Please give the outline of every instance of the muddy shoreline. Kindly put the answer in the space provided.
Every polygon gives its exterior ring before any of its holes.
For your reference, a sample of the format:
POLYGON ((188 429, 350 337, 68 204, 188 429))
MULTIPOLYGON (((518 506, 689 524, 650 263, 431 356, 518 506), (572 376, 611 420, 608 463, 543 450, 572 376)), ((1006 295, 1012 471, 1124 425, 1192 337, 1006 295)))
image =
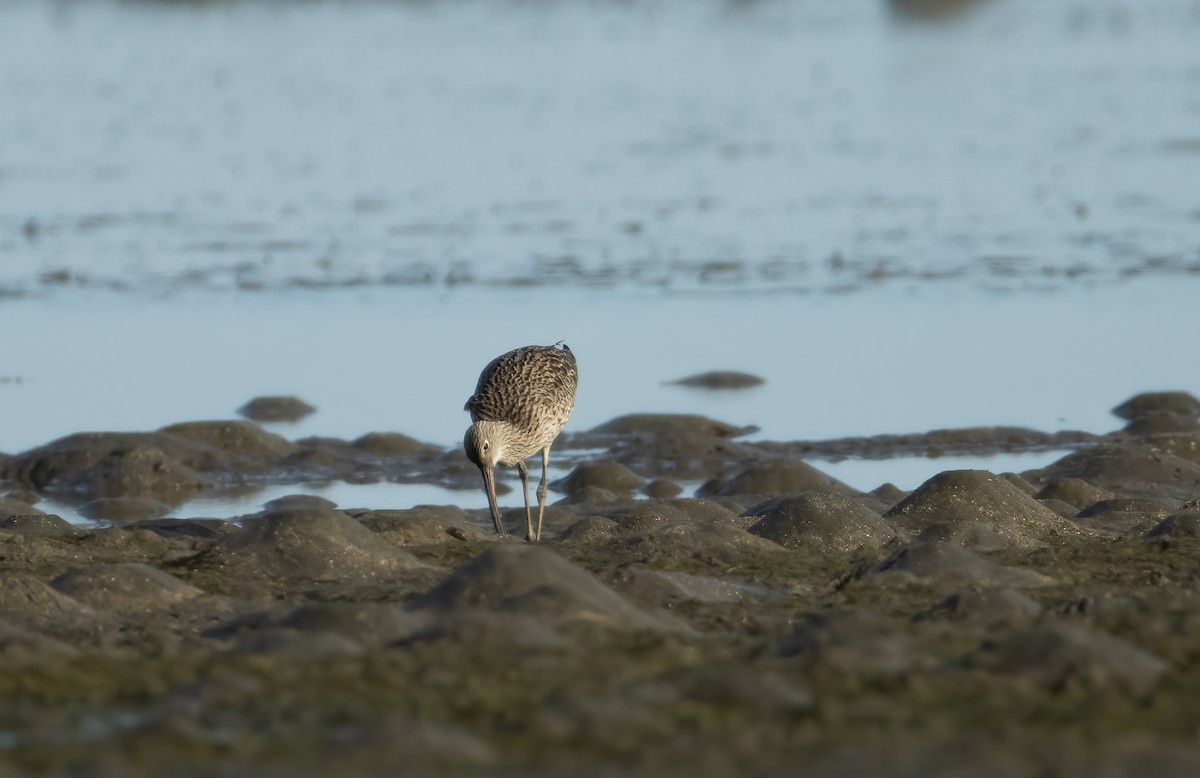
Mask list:
MULTIPOLYGON (((1104 436, 991 427, 826 441, 758 442, 739 438, 746 430, 696 416, 632 415, 565 436, 555 451, 573 470, 555 486, 540 546, 491 534, 485 512, 449 506, 340 506, 303 494, 274 501, 253 515, 182 521, 171 515, 186 498, 228 490, 329 480, 398 480, 474 489, 479 476, 461 454, 392 433, 290 441, 244 421, 185 422, 150 433, 78 434, 0 460, 0 697, 0 760, 22 774, 375 775, 401 767, 424 774, 795 774, 835 776, 884 771, 903 775, 992 775, 1195 774, 1200 768, 1200 598, 1200 402, 1183 393, 1156 393, 1120 405, 1124 428, 1104 436), (1022 473, 943 471, 909 494, 887 484, 864 494, 820 472, 820 459, 1070 449, 1050 466, 1022 473), (82 528, 36 509, 48 497, 112 525, 82 528)), ((506 513, 509 527, 523 526, 522 510, 506 513)))

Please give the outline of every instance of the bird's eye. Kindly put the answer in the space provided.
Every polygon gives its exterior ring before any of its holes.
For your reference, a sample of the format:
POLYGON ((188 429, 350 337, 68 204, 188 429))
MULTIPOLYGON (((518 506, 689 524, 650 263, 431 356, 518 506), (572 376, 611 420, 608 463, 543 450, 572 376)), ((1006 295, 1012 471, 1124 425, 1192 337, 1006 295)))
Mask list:
POLYGON ((490 447, 490 442, 486 440, 484 440, 482 444, 482 449, 483 451, 487 451, 490 447))

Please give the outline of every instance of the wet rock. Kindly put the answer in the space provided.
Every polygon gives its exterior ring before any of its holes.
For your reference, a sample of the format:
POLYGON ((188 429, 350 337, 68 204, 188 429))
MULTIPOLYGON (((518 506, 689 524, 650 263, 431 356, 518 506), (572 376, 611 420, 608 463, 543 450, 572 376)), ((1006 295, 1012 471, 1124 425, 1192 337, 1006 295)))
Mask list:
POLYGON ((1200 430, 1200 418, 1192 416, 1184 416, 1169 412, 1153 412, 1135 418, 1127 423, 1122 431, 1130 436, 1142 438, 1151 438, 1163 435, 1179 433, 1194 433, 1200 430))
POLYGON ((1057 538, 1076 536, 1080 533, 1075 525, 1059 516, 1004 479, 985 471, 963 470, 943 472, 933 477, 884 515, 902 529, 918 534, 933 524, 976 526, 984 530, 983 537, 998 538, 1006 544, 1018 547, 1036 547, 1057 538))
POLYGON ((676 496, 683 492, 683 487, 671 479, 658 478, 648 482, 641 488, 640 492, 648 497, 656 499, 668 499, 676 496))
POLYGON ((360 584, 388 581, 405 572, 422 569, 425 565, 344 513, 326 510, 270 511, 246 521, 242 532, 222 538, 202 560, 225 571, 228 576, 238 579, 299 585, 321 583, 360 584))
POLYGON ((356 449, 382 457, 392 457, 416 455, 425 456, 430 456, 442 453, 441 449, 436 446, 422 442, 403 434, 397 433, 368 433, 354 440, 351 445, 356 449))
POLYGON ((703 560, 710 565, 719 568, 757 564, 765 557, 786 553, 774 542, 751 534, 739 527, 723 523, 702 523, 686 519, 682 521, 666 521, 659 524, 629 525, 609 543, 606 550, 615 558, 642 563, 659 568, 668 568, 694 565, 697 560, 703 560))
POLYGON ((228 453, 209 445, 160 432, 148 433, 81 433, 68 436, 23 453, 12 460, 9 469, 10 475, 21 483, 40 492, 60 492, 69 490, 70 484, 108 458, 120 459, 138 451, 158 452, 165 462, 181 464, 184 468, 201 472, 228 471, 235 466, 249 467, 250 463, 237 461, 228 453))
POLYGON ((294 494, 280 497, 269 501, 263 504, 263 509, 270 511, 305 510, 332 510, 338 508, 335 502, 318 496, 305 494, 294 494))
POLYGON ((411 635, 400 641, 400 645, 445 642, 475 646, 501 646, 508 649, 545 650, 559 649, 568 645, 567 641, 551 626, 532 615, 521 613, 497 613, 478 608, 467 608, 442 615, 414 631, 411 635))
POLYGON ((31 504, 8 497, 4 497, 0 499, 0 520, 15 515, 28 515, 38 513, 31 504))
POLYGON ((678 507, 668 502, 654 501, 639 501, 617 508, 604 511, 604 515, 621 526, 623 532, 633 534, 650 532, 670 524, 688 523, 691 517, 678 507))
POLYGON ((601 626, 658 630, 667 628, 667 623, 638 609, 589 573, 542 546, 507 543, 493 547, 457 570, 436 587, 412 600, 408 608, 414 612, 451 613, 468 609, 479 609, 499 613, 512 613, 559 621, 580 621, 601 626))
POLYGON ((60 632, 89 630, 105 620, 93 609, 59 592, 32 576, 24 574, 2 574, 0 578, 0 618, 19 626, 38 631, 60 632))
POLYGON ((967 666, 988 672, 1021 677, 1056 690, 1079 684, 1088 687, 1113 687, 1137 694, 1147 693, 1171 670, 1168 665, 1152 655, 1110 634, 1070 623, 1053 622, 985 641, 981 648, 968 657, 967 666))
POLYGON ((1119 497, 1133 497, 1189 499, 1200 492, 1200 463, 1160 451, 1144 444, 1122 443, 1101 443, 1073 453, 1040 470, 1024 473, 1032 480, 1047 483, 1055 479, 1071 477, 1082 479, 1119 497))
POLYGON ((36 514, 11 515, 0 521, 0 530, 29 535, 75 535, 82 534, 78 527, 56 515, 36 514))
POLYGON ((614 459, 639 473, 682 480, 699 480, 719 475, 733 462, 755 461, 764 457, 761 453, 750 447, 735 442, 730 438, 750 432, 754 428, 739 428, 699 416, 666 414, 633 414, 615 419, 586 432, 570 437, 570 445, 575 448, 607 448, 614 459))
POLYGON ((26 630, 0 619, 0 656, 7 665, 17 663, 33 662, 46 659, 71 658, 78 656, 80 652, 73 646, 37 632, 26 630))
POLYGON ((672 384, 696 388, 720 390, 741 389, 760 385, 764 383, 764 379, 751 374, 729 370, 718 370, 693 375, 670 382, 672 384))
POLYGON ((589 486, 601 487, 619 496, 628 497, 644 483, 643 479, 620 463, 611 461, 602 461, 579 465, 567 476, 554 482, 551 486, 562 493, 573 494, 589 486))
POLYGON ((598 512, 617 504, 623 505, 630 502, 629 498, 624 498, 606 489, 596 486, 586 486, 574 493, 554 502, 553 506, 565 508, 578 512, 598 512))
POLYGON ((80 515, 93 520, 119 522, 138 521, 159 518, 167 515, 172 510, 169 505, 150 498, 140 497, 106 497, 87 502, 77 510, 80 515))
POLYGON ((849 496, 857 494, 851 487, 802 462, 785 460, 751 466, 717 488, 716 494, 723 496, 746 494, 776 496, 791 495, 812 491, 832 492, 849 496))
POLYGON ((1177 509, 1179 502, 1172 500, 1144 499, 1126 499, 1102 500, 1082 510, 1074 517, 1075 521, 1093 531, 1115 536, 1130 534, 1140 534, 1153 528, 1158 522, 1177 509))
POLYGON ((247 633, 236 640, 232 650, 234 654, 244 656, 264 655, 287 660, 306 662, 317 662, 338 658, 359 656, 364 653, 364 647, 347 636, 327 631, 306 631, 282 628, 275 628, 247 633))
POLYGON ((680 689, 683 699, 704 704, 754 710, 762 714, 774 716, 793 716, 810 713, 816 707, 813 695, 806 690, 796 686, 787 679, 773 673, 744 669, 732 672, 717 673, 703 668, 691 668, 675 673, 683 676, 672 679, 672 686, 680 689))
POLYGON ((1076 506, 1058 499, 1039 499, 1038 502, 1061 517, 1068 519, 1072 519, 1078 514, 1079 510, 1076 506))
POLYGON ((999 474, 1000 477, 1012 484, 1022 491, 1031 496, 1035 495, 1040 489, 1016 473, 1006 472, 999 474))
POLYGON ((237 410, 237 414, 256 422, 294 422, 316 411, 315 407, 294 396, 264 396, 255 398, 250 401, 237 410))
POLYGON ((112 452, 92 466, 82 471, 67 484, 67 490, 79 496, 99 498, 132 497, 143 497, 174 504, 186 501, 208 485, 203 475, 157 449, 137 447, 129 450, 112 452))
POLYGON ((418 546, 442 543, 455 539, 482 539, 484 535, 470 515, 456 506, 418 506, 405 510, 381 510, 364 512, 355 515, 363 526, 394 544, 401 546, 418 546))
POLYGON ((1029 587, 1042 586, 1052 583, 1052 579, 1032 570, 1002 566, 989 561, 954 543, 915 542, 906 547, 894 552, 882 561, 864 571, 859 577, 867 582, 880 585, 889 585, 898 577, 905 579, 931 579, 936 581, 1010 587, 1029 587))
POLYGON ((1200 537, 1200 510, 1189 510, 1175 513, 1165 518, 1147 533, 1147 537, 1193 538, 1200 537))
POLYGON ((901 489, 889 482, 881 485, 869 493, 889 509, 901 501, 911 493, 901 489))
POLYGON ((178 608, 191 601, 204 596, 203 592, 179 579, 145 564, 133 563, 97 564, 69 570, 52 581, 51 586, 59 592, 95 609, 112 612, 125 616, 139 616, 178 608))
POLYGON ((913 616, 915 620, 945 621, 964 622, 992 627, 999 626, 1014 628, 1028 626, 1042 613, 1042 606, 1025 595, 1011 589, 1001 588, 967 588, 952 594, 929 609, 913 616))
MULTIPOLYGON (((3 500, 14 501, 18 503, 23 503, 29 506, 35 506, 41 499, 39 495, 31 490, 27 489, 14 489, 3 495, 3 500)), ((4 458, 0 458, 0 470, 2 470, 4 458)))
POLYGON ((182 538, 215 539, 241 531, 239 527, 231 522, 221 519, 204 519, 162 519, 143 521, 125 525, 125 529, 132 531, 147 531, 162 537, 173 539, 182 538))
POLYGON ((231 640, 243 646, 248 635, 282 629, 284 634, 335 634, 354 642, 359 648, 384 646, 411 636, 426 620, 389 603, 308 603, 303 605, 269 609, 238 617, 205 631, 205 639, 231 640))
POLYGON ((1200 432, 1157 434, 1145 438, 1144 442, 1151 446, 1155 451, 1183 459, 1193 463, 1200 464, 1200 432))
POLYGON ((785 547, 827 552, 847 552, 862 548, 877 548, 896 535, 891 524, 860 503, 843 495, 826 492, 809 492, 793 497, 776 499, 755 508, 752 514, 763 518, 747 530, 752 534, 769 539, 785 547))
POLYGON ((610 519, 600 516, 590 516, 576 522, 568 527, 560 536, 560 540, 565 543, 589 544, 607 540, 620 530, 620 525, 610 519))
POLYGON ((659 606, 667 606, 680 600, 710 603, 766 602, 782 601, 788 599, 786 594, 761 586, 682 572, 647 569, 637 569, 629 572, 623 590, 640 601, 651 602, 659 606))
POLYGON ((1188 392, 1180 391, 1164 391, 1138 394, 1115 407, 1112 411, 1118 417, 1129 420, 1140 418, 1155 413, 1171 413, 1179 416, 1196 418, 1200 416, 1200 400, 1188 392))
POLYGON ((777 653, 783 657, 795 657, 809 665, 875 680, 892 680, 920 670, 926 670, 934 667, 935 659, 906 628, 904 622, 869 610, 848 609, 806 613, 791 635, 781 641, 777 653))
POLYGON ((1054 479, 1047 483, 1036 493, 1035 497, 1042 500, 1055 499, 1065 502, 1075 507, 1077 511, 1101 500, 1111 497, 1111 493, 1097 487, 1080 478, 1068 477, 1054 479))
POLYGON ((702 523, 719 523, 737 526, 744 529, 754 522, 741 517, 742 509, 737 509, 723 502, 711 499, 696 498, 698 499, 670 499, 662 503, 677 509, 694 521, 702 523))
POLYGON ((212 446, 218 449, 252 459, 272 461, 280 459, 296 451, 296 445, 277 435, 264 430, 256 424, 239 420, 220 420, 179 423, 162 428, 161 432, 212 446))

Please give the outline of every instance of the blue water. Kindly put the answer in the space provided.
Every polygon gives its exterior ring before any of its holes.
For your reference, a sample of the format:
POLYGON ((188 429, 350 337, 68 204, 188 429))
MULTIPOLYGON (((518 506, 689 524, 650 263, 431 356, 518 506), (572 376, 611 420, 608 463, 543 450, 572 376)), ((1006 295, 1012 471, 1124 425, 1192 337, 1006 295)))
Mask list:
MULTIPOLYGON (((82 429, 148 429, 183 420, 226 417, 255 394, 296 393, 320 408, 301 424, 276 429, 289 437, 393 430, 452 447, 467 423, 461 405, 488 359, 518 344, 567 340, 581 360, 576 430, 634 411, 694 412, 761 428, 758 439, 810 439, 994 423, 1103 432, 1120 424, 1107 410, 1138 390, 1200 388, 1194 342, 1200 323, 1200 3, 1190 0, 994 0, 961 17, 930 24, 896 18, 882 2, 525 3, 241 2, 205 3, 9 0, 0 6, 0 451, 15 452, 82 429), (767 379, 758 389, 714 395, 663 383, 698 371, 741 368, 767 379)), ((910 488, 946 462, 829 464, 862 489, 889 480, 910 488)), ((392 491, 372 497, 399 508, 408 498, 392 491)))

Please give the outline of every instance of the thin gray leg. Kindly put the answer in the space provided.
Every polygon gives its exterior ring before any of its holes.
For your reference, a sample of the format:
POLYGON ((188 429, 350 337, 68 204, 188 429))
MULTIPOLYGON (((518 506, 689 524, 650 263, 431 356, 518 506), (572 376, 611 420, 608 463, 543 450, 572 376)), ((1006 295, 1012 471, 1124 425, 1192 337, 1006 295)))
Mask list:
POLYGON ((520 461, 517 466, 522 484, 524 500, 527 517, 527 531, 526 540, 530 542, 534 541, 534 535, 528 491, 528 470, 524 461, 520 461))
POLYGON ((536 492, 538 499, 539 511, 536 534, 534 536, 535 540, 540 540, 544 511, 545 502, 547 494, 547 473, 550 447, 548 446, 542 450, 542 458, 543 470, 541 479, 536 492))

